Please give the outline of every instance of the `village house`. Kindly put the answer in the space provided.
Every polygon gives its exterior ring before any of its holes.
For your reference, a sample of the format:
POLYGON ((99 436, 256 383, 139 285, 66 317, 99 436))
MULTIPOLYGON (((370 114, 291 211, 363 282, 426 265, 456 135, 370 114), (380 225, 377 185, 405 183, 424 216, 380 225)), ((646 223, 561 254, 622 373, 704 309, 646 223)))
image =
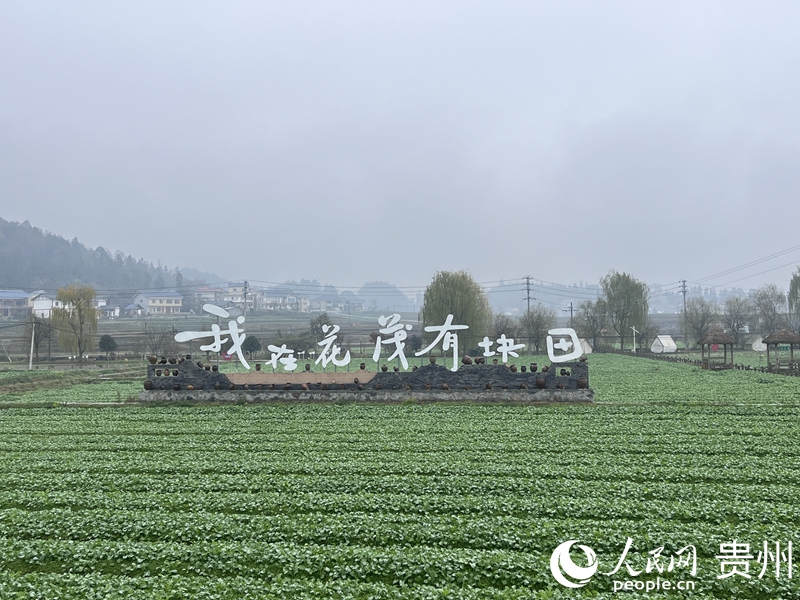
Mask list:
POLYGON ((181 312, 181 309, 183 297, 177 292, 173 290, 160 290, 156 291, 141 291, 134 296, 133 300, 133 304, 141 306, 146 314, 157 315, 177 313, 181 312))
POLYGON ((30 311, 29 301, 31 294, 22 290, 0 290, 0 317, 15 318, 26 318, 30 311))
MULTIPOLYGON (((245 286, 243 282, 238 282, 236 283, 229 283, 227 291, 223 294, 222 299, 225 306, 230 307, 243 308, 245 303, 245 286)), ((254 308, 254 296, 251 290, 247 290, 247 310, 254 308)))
POLYGON ((261 310, 287 310, 305 312, 309 312, 309 302, 308 298, 298 295, 291 288, 275 287, 263 290, 258 298, 258 305, 261 310))
POLYGON ((49 319, 52 315, 53 308, 62 308, 62 303, 56 299, 56 295, 40 291, 42 292, 37 292, 30 298, 29 303, 30 309, 35 317, 49 319))
POLYGON ((208 303, 213 304, 219 304, 223 302, 223 298, 227 291, 227 290, 220 287, 208 286, 203 286, 196 289, 194 293, 197 300, 202 304, 208 303))

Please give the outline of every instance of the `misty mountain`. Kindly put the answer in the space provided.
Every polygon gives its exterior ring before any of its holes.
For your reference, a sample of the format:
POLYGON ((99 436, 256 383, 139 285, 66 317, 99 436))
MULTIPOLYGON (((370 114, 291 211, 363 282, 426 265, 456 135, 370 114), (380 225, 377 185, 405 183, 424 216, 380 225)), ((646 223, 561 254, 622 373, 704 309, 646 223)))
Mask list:
POLYGON ((0 217, 0 288, 10 288, 32 290, 42 289, 52 291, 70 284, 91 284, 100 294, 118 291, 136 291, 147 288, 179 288, 208 281, 207 276, 215 281, 220 281, 215 275, 190 269, 182 271, 154 265, 149 262, 118 252, 112 253, 101 247, 94 249, 85 246, 75 238, 69 241, 58 235, 34 227, 27 221, 21 223, 6 221, 0 217))

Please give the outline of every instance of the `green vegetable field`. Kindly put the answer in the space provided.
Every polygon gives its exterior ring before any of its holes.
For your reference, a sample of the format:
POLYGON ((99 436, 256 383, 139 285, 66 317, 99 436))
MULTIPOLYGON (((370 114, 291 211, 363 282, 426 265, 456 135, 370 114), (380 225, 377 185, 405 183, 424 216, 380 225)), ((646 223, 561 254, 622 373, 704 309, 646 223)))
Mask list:
MULTIPOLYGON (((744 372, 710 373, 689 366, 614 355, 590 357, 595 406, 377 406, 333 405, 196 407, 10 408, 0 411, 0 598, 729 598, 800 598, 800 568, 788 579, 788 542, 800 543, 800 379, 744 372), (551 553, 568 539, 592 548, 600 568, 583 587, 571 590, 557 583, 550 571, 551 553), (721 577, 720 543, 749 544, 748 576, 721 577), (693 581, 694 591, 615 591, 615 584, 656 581, 657 576, 674 584, 693 581), (689 544, 696 548, 696 575, 685 565, 669 570, 668 561, 689 544), (629 537, 628 566, 611 576, 629 537), (661 558, 646 569, 658 550, 661 558)), ((61 388, 63 401, 116 400, 115 386, 134 386, 134 382, 87 383, 78 377, 63 388, 49 386, 47 400, 61 388)), ((1 402, 33 401, 38 391, 6 392, 1 402)), ((587 558, 575 547, 570 555, 576 564, 586 564, 587 558)))

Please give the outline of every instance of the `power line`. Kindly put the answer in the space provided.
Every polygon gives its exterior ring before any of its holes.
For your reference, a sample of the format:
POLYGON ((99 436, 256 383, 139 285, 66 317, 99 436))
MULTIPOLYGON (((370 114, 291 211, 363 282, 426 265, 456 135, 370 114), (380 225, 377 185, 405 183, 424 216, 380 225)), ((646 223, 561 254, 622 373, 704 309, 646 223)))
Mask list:
MULTIPOLYGON (((700 279, 692 282, 694 284, 698 284, 730 274, 784 255, 800 250, 800 245, 798 245, 750 262, 700 279)), ((774 270, 796 263, 796 261, 794 261, 785 265, 746 277, 744 277, 722 285, 727 285, 730 283, 751 277, 754 277, 765 273, 774 270)))
POLYGON ((791 262, 751 275, 733 280, 721 285, 728 285, 735 282, 754 277, 773 271, 790 266, 796 265, 797 264, 796 260, 791 262))

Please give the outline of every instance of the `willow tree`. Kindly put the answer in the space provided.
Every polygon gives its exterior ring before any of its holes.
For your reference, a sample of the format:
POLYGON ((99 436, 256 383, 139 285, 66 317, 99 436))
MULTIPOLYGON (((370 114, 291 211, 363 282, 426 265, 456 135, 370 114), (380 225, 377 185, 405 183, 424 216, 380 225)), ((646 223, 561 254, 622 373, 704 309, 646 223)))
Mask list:
POLYGON ((788 298, 788 304, 790 316, 790 321, 792 326, 795 331, 800 331, 800 266, 791 277, 788 298))
POLYGON ((93 348, 94 340, 97 331, 98 313, 94 306, 95 290, 89 286, 79 286, 71 285, 66 288, 60 288, 57 293, 56 299, 61 306, 53 309, 51 318, 53 327, 58 331, 58 337, 61 348, 78 357, 78 363, 82 364, 84 355, 93 348))
MULTIPOLYGON (((448 315, 453 314, 453 325, 467 325, 470 329, 457 331, 460 353, 478 348, 478 343, 492 326, 492 312, 486 293, 467 271, 440 271, 435 274, 430 284, 425 290, 423 304, 420 315, 424 326, 442 326, 448 315)), ((424 332, 426 345, 432 343, 437 334, 433 332, 424 332)))
POLYGON ((626 273, 618 273, 613 270, 599 281, 603 292, 603 300, 606 306, 608 317, 612 327, 619 337, 621 349, 624 349, 625 338, 633 335, 632 326, 640 331, 644 330, 647 324, 648 308, 648 295, 649 291, 647 285, 626 273))

